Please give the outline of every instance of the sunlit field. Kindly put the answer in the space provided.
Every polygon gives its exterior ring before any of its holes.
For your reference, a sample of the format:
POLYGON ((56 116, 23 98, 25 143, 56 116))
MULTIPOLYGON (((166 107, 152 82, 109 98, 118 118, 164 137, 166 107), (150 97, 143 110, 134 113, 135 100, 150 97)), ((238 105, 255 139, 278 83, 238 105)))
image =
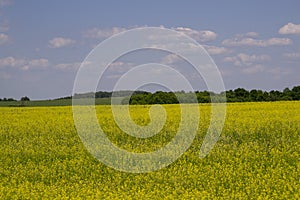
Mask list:
MULTIPOLYGON (((284 102, 252 103, 236 103, 228 104, 226 121, 220 138, 210 153, 204 158, 199 158, 200 147, 209 125, 210 117, 210 104, 199 104, 201 116, 198 133, 191 147, 176 161, 167 167, 154 172, 137 174, 121 172, 106 166, 94 158, 85 148, 76 132, 72 114, 72 107, 0 107, 0 199, 45 199, 49 198, 120 199, 207 199, 215 198, 228 199, 300 199, 300 101, 284 102)), ((167 144, 177 132, 180 116, 180 105, 164 105, 168 115, 166 123, 161 132, 148 139, 137 139, 123 133, 116 125, 113 119, 110 106, 96 106, 99 123, 108 137, 115 145, 134 152, 149 152, 160 148, 167 144)), ((148 111, 150 106, 130 106, 132 119, 139 125, 146 125, 149 121, 148 111)))

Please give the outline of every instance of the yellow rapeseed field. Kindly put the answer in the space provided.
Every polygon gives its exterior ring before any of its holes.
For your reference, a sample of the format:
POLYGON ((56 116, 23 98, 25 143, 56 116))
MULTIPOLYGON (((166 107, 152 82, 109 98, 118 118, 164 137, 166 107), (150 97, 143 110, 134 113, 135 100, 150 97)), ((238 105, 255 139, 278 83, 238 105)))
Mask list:
MULTIPOLYGON (((76 132, 72 114, 72 107, 46 107, 0 108, 0 199, 139 199, 300 199, 300 101, 292 102, 242 103, 228 104, 226 120, 224 128, 220 138, 210 153, 204 158, 199 158, 200 147, 207 130, 210 119, 210 104, 200 104, 200 121, 198 133, 190 148, 176 161, 167 167, 154 172, 138 174, 121 172, 106 166, 93 157, 85 148, 76 132)), ((170 141, 176 132, 180 118, 180 105, 164 105, 168 115, 166 123, 161 132, 149 139, 139 139, 126 135, 116 125, 109 106, 96 106, 99 123, 109 138, 115 145, 134 152, 149 152, 164 146, 170 141)), ((149 122, 148 110, 150 106, 130 106, 132 119, 138 124, 145 125, 149 122)))

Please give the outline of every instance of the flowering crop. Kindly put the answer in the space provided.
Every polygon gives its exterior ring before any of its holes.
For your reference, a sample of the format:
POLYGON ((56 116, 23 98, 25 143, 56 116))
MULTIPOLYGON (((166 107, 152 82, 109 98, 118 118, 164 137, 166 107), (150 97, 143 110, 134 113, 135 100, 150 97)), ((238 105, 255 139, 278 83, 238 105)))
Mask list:
MULTIPOLYGON (((167 167, 150 173, 136 174, 121 172, 108 167, 93 158, 85 148, 76 132, 73 120, 71 107, 0 108, 0 199, 51 199, 55 198, 113 199, 211 199, 300 199, 300 102, 292 102, 254 103, 238 103, 228 104, 226 122, 220 138, 210 153, 204 158, 199 159, 199 150, 209 124, 210 116, 210 104, 199 104, 201 116, 198 133, 191 147, 176 161, 167 167)), ((134 152, 149 152, 164 146, 170 141, 177 131, 180 118, 180 107, 176 105, 163 105, 168 115, 166 123, 160 133, 148 139, 138 139, 127 135, 120 130, 115 123, 112 115, 110 106, 96 106, 99 123, 108 137, 115 145, 134 152)), ((138 125, 146 125, 150 120, 147 114, 150 106, 131 106, 131 116, 138 125)))

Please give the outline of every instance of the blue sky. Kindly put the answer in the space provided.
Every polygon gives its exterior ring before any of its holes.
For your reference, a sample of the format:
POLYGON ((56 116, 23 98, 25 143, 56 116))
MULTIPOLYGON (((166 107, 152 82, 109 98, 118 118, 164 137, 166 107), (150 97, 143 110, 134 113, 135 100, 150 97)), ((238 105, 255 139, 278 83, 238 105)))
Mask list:
MULTIPOLYGON (((183 32, 197 40, 209 53, 221 71, 226 89, 233 89, 239 87, 269 90, 276 89, 280 90, 300 84, 300 11, 300 1, 187 1, 61 1, 32 1, 0 0, 0 98, 11 97, 18 99, 22 96, 26 95, 33 99, 45 99, 71 95, 76 72, 80 64, 88 54, 97 44, 115 33, 138 27, 153 27, 161 26, 183 32)), ((119 60, 119 68, 128 67, 128 63, 119 60)))

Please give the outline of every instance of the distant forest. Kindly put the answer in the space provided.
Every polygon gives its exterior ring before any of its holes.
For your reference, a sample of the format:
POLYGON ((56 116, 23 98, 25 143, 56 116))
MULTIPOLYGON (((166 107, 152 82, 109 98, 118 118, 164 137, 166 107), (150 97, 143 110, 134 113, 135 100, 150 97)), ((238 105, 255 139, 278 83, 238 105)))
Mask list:
MULTIPOLYGON (((106 92, 100 91, 95 93, 91 93, 79 94, 74 95, 74 98, 111 98, 112 96, 117 97, 125 97, 122 103, 125 104, 129 102, 129 104, 175 104, 180 102, 185 103, 210 103, 213 98, 213 102, 252 102, 275 101, 281 101, 300 100, 300 86, 296 86, 291 89, 286 88, 282 91, 277 91, 273 90, 269 92, 255 89, 249 91, 243 88, 238 88, 234 90, 230 90, 218 94, 213 92, 206 91, 186 92, 182 91, 174 92, 168 92, 158 91, 154 93, 143 91, 128 91, 106 92), (226 93, 226 99, 224 99, 224 93, 226 93), (197 99, 195 99, 195 94, 197 99)), ((68 98, 73 98, 71 97, 65 97, 68 98)))
MULTIPOLYGON (((186 92, 182 91, 172 92, 168 92, 158 91, 153 93, 144 91, 123 91, 111 92, 101 91, 94 93, 93 92, 81 94, 75 94, 73 98, 79 99, 88 98, 102 98, 121 97, 125 97, 121 103, 122 104, 130 104, 134 105, 147 104, 167 104, 188 103, 200 103, 221 102, 252 102, 275 101, 285 101, 300 100, 300 86, 296 86, 291 89, 286 88, 282 91, 277 91, 273 90, 268 92, 254 89, 249 91, 243 88, 238 88, 233 90, 229 90, 225 92, 217 93, 206 91, 186 92)), ((18 101, 12 98, 0 98, 0 101, 18 101)), ((69 96, 56 99, 54 100, 68 99, 72 99, 72 96, 69 96)), ((27 96, 25 100, 30 101, 27 96)), ((23 96, 20 101, 24 100, 23 96)))

